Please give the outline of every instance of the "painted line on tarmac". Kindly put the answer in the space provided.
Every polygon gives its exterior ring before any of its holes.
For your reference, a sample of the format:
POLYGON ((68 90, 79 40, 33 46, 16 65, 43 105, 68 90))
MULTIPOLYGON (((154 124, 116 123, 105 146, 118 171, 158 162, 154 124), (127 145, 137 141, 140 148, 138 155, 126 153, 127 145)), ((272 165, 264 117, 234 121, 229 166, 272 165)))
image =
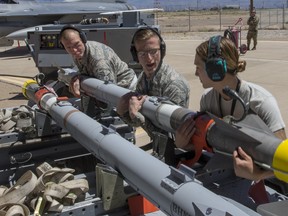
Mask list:
POLYGON ((23 78, 13 77, 0 76, 0 80, 10 84, 16 85, 22 87, 24 83, 24 82, 28 80, 27 78, 23 78))
POLYGON ((178 53, 174 52, 170 52, 166 54, 172 55, 181 56, 186 56, 193 57, 196 55, 194 54, 190 54, 178 53))
MULTIPOLYGON (((240 56, 241 59, 246 60, 258 61, 265 62, 281 62, 288 63, 288 60, 278 59, 271 59, 259 58, 243 57, 240 56)), ((189 54, 177 53, 169 52, 169 55, 180 56, 193 57, 196 55, 194 54, 189 54)))
MULTIPOLYGON (((165 39, 165 36, 164 39, 166 42, 170 41, 174 41, 178 42, 185 41, 185 42, 190 41, 195 41, 199 42, 197 41, 203 42, 210 38, 210 36, 207 37, 209 38, 204 39, 206 38, 200 39, 165 39)), ((258 42, 271 43, 276 43, 274 42, 281 43, 288 43, 288 41, 286 40, 259 40, 258 38, 258 42)), ((241 39, 244 41, 246 41, 246 37, 245 39, 241 39)))
POLYGON ((243 57, 240 57, 241 59, 246 60, 258 61, 263 62, 277 62, 288 63, 288 60, 278 59, 272 59, 258 58, 243 57))
MULTIPOLYGON (((273 59, 259 58, 255 58, 240 56, 240 59, 247 60, 257 61, 264 62, 277 62, 288 63, 288 60, 278 59, 273 59)), ((180 53, 172 52, 167 53, 170 55, 179 56, 193 57, 196 55, 194 54, 188 54, 180 53)))

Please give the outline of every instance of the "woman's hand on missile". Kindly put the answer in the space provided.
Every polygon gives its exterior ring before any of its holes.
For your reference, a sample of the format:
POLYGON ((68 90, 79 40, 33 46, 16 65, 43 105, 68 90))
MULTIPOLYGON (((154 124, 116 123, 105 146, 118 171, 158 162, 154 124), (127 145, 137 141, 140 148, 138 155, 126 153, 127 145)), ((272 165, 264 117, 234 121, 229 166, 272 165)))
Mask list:
POLYGON ((137 116, 137 115, 140 110, 141 110, 142 106, 145 101, 145 99, 148 97, 145 95, 139 95, 137 96, 132 96, 129 101, 129 114, 132 120, 133 119, 137 116))
POLYGON ((262 169, 254 163, 252 158, 247 154, 245 152, 241 147, 238 147, 233 153, 234 170, 236 175, 239 177, 245 178, 250 180, 257 181, 273 176, 273 172, 271 171, 264 170, 262 169))
POLYGON ((194 149, 194 146, 192 142, 191 144, 191 139, 195 132, 196 131, 195 122, 193 118, 193 117, 186 119, 183 124, 180 125, 176 131, 175 136, 175 145, 179 148, 190 151, 194 149))
POLYGON ((69 86, 69 90, 75 97, 80 98, 80 80, 78 76, 76 76, 72 78, 69 86))

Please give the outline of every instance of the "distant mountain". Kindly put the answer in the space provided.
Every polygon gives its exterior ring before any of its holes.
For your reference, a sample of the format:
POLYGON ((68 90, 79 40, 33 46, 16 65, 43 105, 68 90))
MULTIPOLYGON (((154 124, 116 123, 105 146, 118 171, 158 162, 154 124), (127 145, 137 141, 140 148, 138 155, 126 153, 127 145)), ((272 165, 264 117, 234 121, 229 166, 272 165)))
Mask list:
MULTIPOLYGON (((141 8, 147 8, 158 7, 162 8, 166 11, 180 10, 184 10, 189 8, 194 9, 209 9, 215 7, 236 6, 238 6, 242 9, 247 9, 249 8, 250 0, 176 0, 178 1, 172 0, 147 0, 143 1, 137 0, 127 0, 127 3, 131 4, 140 9, 141 8)), ((283 6, 287 7, 288 0, 257 0, 259 1, 254 1, 254 7, 259 8, 282 8, 283 6)))

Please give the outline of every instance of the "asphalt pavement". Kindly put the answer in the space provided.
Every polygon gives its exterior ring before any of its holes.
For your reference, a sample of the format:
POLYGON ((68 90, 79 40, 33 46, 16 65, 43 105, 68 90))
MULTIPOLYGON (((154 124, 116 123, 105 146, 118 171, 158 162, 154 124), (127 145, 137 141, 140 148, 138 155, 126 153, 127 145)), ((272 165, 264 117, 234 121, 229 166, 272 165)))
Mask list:
MULTIPOLYGON (((272 93, 277 99, 286 127, 288 127, 288 91, 286 81, 288 81, 288 41, 258 41, 257 51, 249 51, 240 57, 247 61, 246 71, 239 73, 240 78, 261 85, 272 93)), ((0 103, 0 108, 12 107, 23 104, 27 102, 22 95, 22 83, 30 77, 34 77, 38 72, 34 62, 25 46, 18 47, 17 44, 12 47, 0 47, 0 76, 0 103)), ((200 98, 203 91, 204 90, 199 80, 195 75, 195 67, 194 65, 195 49, 203 40, 165 40, 167 47, 167 54, 164 61, 172 66, 185 77, 189 81, 191 89, 190 100, 190 104, 189 108, 194 111, 198 111, 200 98)))

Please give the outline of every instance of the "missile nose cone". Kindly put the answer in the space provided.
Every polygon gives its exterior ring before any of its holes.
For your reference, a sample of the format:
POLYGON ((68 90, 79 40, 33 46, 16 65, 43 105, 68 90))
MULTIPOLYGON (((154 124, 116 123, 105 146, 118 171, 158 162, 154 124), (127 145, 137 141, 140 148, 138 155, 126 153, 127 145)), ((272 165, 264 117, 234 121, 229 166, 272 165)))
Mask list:
POLYGON ((7 35, 6 38, 12 40, 24 40, 27 36, 27 30, 20 30, 13 32, 7 35))
POLYGON ((284 140, 278 147, 275 152, 273 159, 273 168, 275 168, 274 173, 277 178, 288 183, 288 165, 287 167, 288 161, 287 153, 288 151, 288 140, 284 140))
POLYGON ((11 40, 25 40, 27 37, 27 33, 33 31, 35 31, 38 27, 40 30, 42 26, 33 26, 35 27, 30 27, 15 31, 7 35, 6 34, 6 38, 10 39, 11 40))

